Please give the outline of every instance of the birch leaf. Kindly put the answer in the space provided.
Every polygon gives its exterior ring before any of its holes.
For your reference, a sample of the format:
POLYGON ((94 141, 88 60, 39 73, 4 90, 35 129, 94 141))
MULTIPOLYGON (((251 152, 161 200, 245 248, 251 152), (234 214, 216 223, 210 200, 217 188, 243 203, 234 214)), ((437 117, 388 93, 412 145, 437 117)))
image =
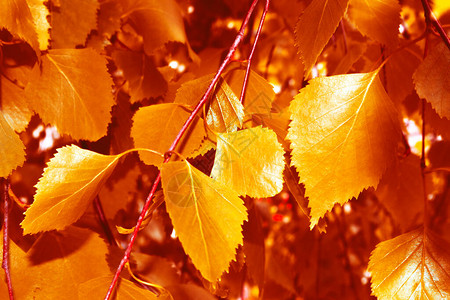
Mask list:
POLYGON ((36 185, 37 191, 34 198, 34 202, 25 214, 25 218, 21 224, 25 234, 29 234, 56 229, 62 229, 78 220, 99 191, 102 185, 111 174, 117 163, 121 155, 103 155, 71 145, 66 147, 59 148, 57 153, 50 161, 42 177, 36 185))
POLYGON ((315 226, 319 219, 337 203, 343 204, 353 197, 357 197, 362 190, 371 186, 376 187, 387 166, 392 162, 395 157, 397 143, 401 140, 401 132, 395 108, 386 93, 378 76, 378 70, 370 73, 343 75, 312 79, 308 86, 301 90, 290 105, 291 123, 287 138, 291 140, 292 156, 292 164, 296 167, 302 181, 305 185, 306 191, 305 196, 309 198, 309 206, 311 210, 311 228, 315 226))
MULTIPOLYGON (((190 112, 185 108, 177 104, 170 103, 147 106, 139 109, 133 119, 133 125, 131 133, 135 143, 135 147, 140 148, 146 148, 154 150, 160 153, 164 153, 168 150, 183 124, 188 119, 190 112)), ((198 148, 206 135, 202 121, 199 117, 195 117, 195 119, 188 129, 175 150, 176 151, 187 157, 198 148)), ((151 153, 139 151, 139 154, 144 163, 159 166, 164 160, 161 156, 151 153)))
POLYGON ((192 166, 186 161, 163 164, 161 172, 163 190, 166 201, 166 207, 175 230, 185 250, 204 278, 212 282, 216 281, 228 267, 230 262, 235 256, 236 248, 243 243, 242 226, 247 217, 247 212, 242 200, 238 196, 236 192, 217 182, 192 166))
POLYGON ((240 195, 247 195, 251 197, 270 197, 279 193, 283 188, 284 152, 282 146, 277 140, 275 132, 269 129, 260 126, 235 132, 223 134, 218 136, 217 149, 214 164, 211 175, 217 181, 233 189, 240 195))
POLYGON ((450 277, 449 273, 450 267, 450 244, 431 231, 422 228, 406 233, 395 238, 381 243, 377 245, 370 258, 369 265, 369 270, 372 275, 372 288, 373 294, 381 300, 387 299, 391 300, 412 299, 448 299, 450 296, 450 277))
POLYGON ((318 57, 336 29, 347 8, 348 2, 350 0, 313 0, 300 17, 296 25, 295 31, 296 35, 295 41, 305 66, 305 76, 307 76, 318 57))
POLYGON ((43 4, 45 0, 27 0, 34 22, 36 26, 36 31, 38 39, 39 45, 40 50, 45 50, 48 48, 50 36, 49 32, 50 26, 47 20, 47 17, 49 14, 47 7, 43 4))
POLYGON ((419 96, 427 100, 441 117, 446 117, 449 121, 450 119, 450 52, 444 43, 440 43, 434 48, 419 66, 413 76, 416 90, 419 96))
POLYGON ((30 44, 35 51, 38 52, 39 48, 38 40, 32 15, 30 9, 26 0, 0 0, 0 28, 5 28, 9 31, 14 35, 17 36, 30 44))
POLYGON ((8 123, 4 117, 2 112, 0 110, 0 177, 5 177, 5 178, 11 174, 12 170, 19 166, 21 166, 25 160, 25 155, 24 146, 18 135, 14 131, 8 123))
MULTIPOLYGON (((42 56, 42 73, 29 83, 25 89, 31 103, 32 108, 39 114, 43 121, 56 126, 59 132, 69 134, 76 139, 96 140, 107 134, 107 126, 110 121, 110 111, 114 102, 111 90, 113 83, 107 71, 106 64, 106 59, 91 49, 59 49, 50 51, 47 55, 42 56)), ((35 66, 35 71, 39 73, 39 66, 35 66)))
POLYGON ((400 6, 397 0, 373 0, 369 1, 365 0, 349 0, 348 16, 350 20, 358 29, 361 33, 380 43, 390 46, 395 46, 398 41, 398 30, 400 23, 400 6))

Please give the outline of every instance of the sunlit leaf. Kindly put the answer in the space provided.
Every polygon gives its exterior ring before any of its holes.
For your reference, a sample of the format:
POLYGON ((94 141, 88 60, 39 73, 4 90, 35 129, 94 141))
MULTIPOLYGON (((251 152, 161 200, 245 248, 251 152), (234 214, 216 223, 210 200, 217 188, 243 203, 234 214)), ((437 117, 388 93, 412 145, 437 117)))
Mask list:
POLYGON ((219 182, 233 189, 240 195, 247 195, 253 197, 270 197, 275 195, 281 191, 283 186, 284 151, 280 143, 278 143, 276 134, 271 130, 260 126, 231 133, 220 134, 217 139, 217 148, 214 165, 210 175, 219 182))
POLYGON ((243 243, 242 224, 247 218, 247 213, 243 202, 233 190, 217 182, 193 167, 187 161, 181 162, 171 162, 163 164, 161 172, 163 189, 166 202, 166 207, 175 230, 186 252, 191 258, 194 264, 199 270, 204 278, 212 282, 216 281, 228 267, 230 262, 235 256, 237 246, 243 243))
POLYGON ((22 165, 25 160, 25 155, 24 146, 18 135, 14 131, 8 123, 4 117, 2 112, 0 110, 0 177, 6 177, 17 167, 22 165))
POLYGON ((31 15, 30 9, 26 0, 0 0, 0 28, 5 28, 13 34, 17 36, 30 44, 37 53, 39 50, 39 45, 32 14, 31 15))
POLYGON ((347 8, 348 2, 350 0, 313 0, 305 10, 298 20, 295 31, 296 35, 296 45, 303 60, 305 67, 305 77, 308 75, 317 58, 336 29, 347 8))
MULTIPOLYGON (((110 269, 105 259, 108 252, 107 246, 99 236, 90 230, 71 227, 62 232, 49 232, 40 237, 29 251, 25 252, 14 243, 10 243, 9 259, 15 299, 57 299, 78 300, 78 286, 82 283, 93 278, 110 273, 110 269)), ((4 272, 1 272, 0 298, 9 299, 7 292, 1 292, 6 290, 6 286, 4 272)), ((106 292, 108 285, 102 287, 103 297, 106 292)))
POLYGON ((21 224, 26 234, 36 233, 42 231, 46 231, 54 229, 62 229, 78 220, 99 191, 102 185, 111 174, 121 155, 103 155, 71 145, 66 147, 59 148, 57 153, 50 161, 42 177, 36 185, 37 191, 34 198, 34 201, 30 208, 26 211, 24 220, 21 224))
POLYGON ((99 8, 99 4, 97 0, 72 1, 73 0, 59 0, 57 3, 59 4, 58 9, 53 10, 51 15, 52 25, 51 35, 52 37, 52 48, 72 48, 78 45, 84 45, 87 37, 91 30, 96 29, 97 25, 97 11, 99 8))
POLYGON ((124 76, 128 83, 130 89, 131 103, 136 102, 145 98, 155 97, 163 95, 167 89, 167 83, 156 67, 155 63, 153 58, 149 57, 142 53, 127 51, 115 51, 113 54, 113 59, 119 68, 123 70, 124 76))
POLYGON ((380 43, 390 46, 395 45, 398 41, 398 30, 400 23, 400 6, 397 0, 373 0, 369 1, 365 0, 350 0, 347 14, 350 20, 359 30, 363 34, 380 43))
POLYGON ((376 186, 387 166, 393 161, 396 151, 397 142, 401 140, 401 133, 396 111, 391 101, 387 95, 375 71, 370 73, 343 75, 312 79, 308 86, 300 91, 291 104, 290 109, 292 120, 287 138, 291 140, 292 154, 292 164, 296 167, 300 177, 300 181, 304 183, 311 210, 311 227, 317 224, 318 220, 337 203, 343 204, 353 197, 357 197, 362 190, 371 186, 376 186))
POLYGON ((416 90, 419 96, 427 100, 441 117, 446 117, 449 121, 450 119, 450 52, 444 43, 440 43, 434 48, 416 70, 413 77, 416 90))
POLYGON ((50 26, 47 20, 47 16, 50 14, 47 8, 44 4, 45 0, 27 0, 30 10, 32 16, 35 24, 39 45, 40 50, 46 50, 49 44, 50 34, 49 35, 50 26))
POLYGON ((448 299, 450 296, 450 276, 448 272, 450 269, 450 244, 440 237, 431 231, 420 228, 379 244, 372 253, 369 263, 369 270, 372 275, 372 291, 380 300, 387 299, 448 299))
MULTIPOLYGON (((141 148, 146 148, 154 150, 161 153, 165 153, 168 150, 183 124, 188 118, 190 114, 189 110, 177 104, 161 104, 140 108, 137 112, 133 119, 133 126, 131 132, 136 147, 141 148)), ((203 123, 199 117, 195 117, 193 122, 175 150, 176 151, 187 157, 195 150, 199 147, 206 133, 204 129, 203 123)), ((143 152, 139 152, 140 158, 147 164, 158 166, 164 161, 162 157, 151 153, 143 152)))
POLYGON ((170 41, 175 41, 183 43, 187 41, 186 35, 184 29, 184 24, 180 9, 176 1, 172 0, 158 1, 160 0, 126 0, 121 2, 123 9, 123 18, 131 20, 131 23, 138 33, 143 36, 144 44, 144 50, 147 55, 151 55, 154 51, 163 46, 170 41))
MULTIPOLYGON (((138 286, 134 283, 124 278, 120 278, 115 294, 116 295, 114 299, 119 300, 138 300, 142 299, 159 300, 166 300, 173 299, 169 296, 165 297, 158 297, 150 291, 138 286)), ((80 284, 78 291, 78 299, 101 299, 105 297, 107 289, 111 283, 112 279, 112 276, 103 276, 95 278, 80 284)))
MULTIPOLYGON (((106 64, 106 59, 91 49, 62 49, 60 50, 49 50, 48 54, 42 57, 42 74, 29 83, 25 89, 33 108, 45 122, 56 126, 59 132, 69 134, 76 139, 97 140, 106 134, 108 124, 110 120, 110 111, 114 102, 111 91, 113 83, 107 71, 106 64)), ((35 66, 35 71, 39 73, 39 66, 35 66)))
MULTIPOLYGON (((265 79, 259 75, 256 71, 252 70, 249 77, 245 95, 244 104, 243 102, 245 115, 258 114, 270 114, 275 95, 272 85, 265 79)), ((241 69, 232 69, 223 76, 237 97, 240 97, 243 82, 245 74, 245 70, 241 69)))

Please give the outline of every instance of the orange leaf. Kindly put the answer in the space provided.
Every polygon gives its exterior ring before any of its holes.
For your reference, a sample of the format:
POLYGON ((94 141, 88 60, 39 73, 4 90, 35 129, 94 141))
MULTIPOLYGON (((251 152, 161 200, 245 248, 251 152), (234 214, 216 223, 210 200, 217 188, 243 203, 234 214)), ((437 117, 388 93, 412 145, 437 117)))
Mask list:
MULTIPOLYGON (((28 95, 33 109, 39 114, 43 121, 56 126, 59 132, 69 134, 76 139, 97 140, 106 134, 108 124, 110 120, 110 111, 114 102, 111 91, 112 81, 107 71, 105 58, 91 49, 63 49, 59 50, 49 50, 48 54, 42 57, 42 73, 28 84, 25 91, 28 95)), ((35 66, 35 72, 39 72, 39 66, 35 66)))
POLYGON ((78 45, 85 45, 86 39, 91 30, 96 29, 97 25, 97 11, 99 8, 99 4, 97 0, 86 0, 82 1, 64 0, 58 0, 59 5, 58 10, 53 10, 51 15, 52 25, 51 35, 52 37, 52 48, 73 48, 78 45))
POLYGON ((0 177, 6 177, 17 167, 22 165, 25 160, 25 155, 24 146, 18 135, 14 131, 10 126, 4 117, 2 112, 0 110, 0 177))
POLYGON ((416 89, 419 96, 427 100, 441 117, 445 117, 450 120, 450 58, 450 52, 444 43, 440 43, 433 49, 417 69, 413 76, 416 89))
POLYGON ((397 144, 401 139, 401 132, 395 108, 386 93, 379 79, 378 70, 370 73, 333 76, 313 79, 308 86, 302 89, 292 102, 289 108, 292 120, 287 137, 291 141, 292 155, 292 163, 297 169, 301 181, 305 183, 306 192, 305 196, 309 198, 309 206, 311 210, 311 228, 315 226, 320 218, 337 203, 343 204, 353 197, 357 197, 364 188, 377 185, 386 167, 392 163, 396 153, 397 144))
POLYGON ((369 270, 372 275, 372 291, 380 300, 387 299, 448 299, 450 296, 450 277, 449 273, 450 267, 450 244, 429 230, 418 229, 399 236, 391 240, 385 241, 377 245, 370 258, 369 265, 369 270))
POLYGON ((296 25, 295 31, 296 35, 295 41, 305 66, 305 72, 304 76, 307 77, 312 67, 315 63, 319 55, 336 29, 347 8, 348 2, 350 0, 313 0, 300 17, 296 25))
POLYGON ((359 30, 362 34, 366 35, 372 39, 388 46, 395 46, 398 41, 398 30, 400 22, 400 6, 397 0, 373 0, 369 1, 365 0, 349 0, 348 16, 350 20, 359 30))
POLYGON ((0 28, 4 27, 13 34, 17 36, 30 44, 36 52, 39 52, 39 45, 34 23, 32 15, 30 9, 26 0, 0 0, 0 28))
POLYGON ((154 60, 154 58, 147 56, 143 53, 128 51, 123 51, 120 50, 113 52, 113 59, 119 68, 123 70, 124 76, 128 83, 130 90, 131 102, 133 103, 146 98, 161 96, 167 91, 167 83, 156 67, 154 60))
MULTIPOLYGON (((10 266, 14 292, 14 296, 19 300, 26 299, 53 299, 78 300, 78 288, 81 283, 91 279, 111 272, 105 258, 109 250, 101 237, 89 230, 74 227, 70 227, 62 232, 52 232, 46 233, 40 237, 29 251, 25 252, 14 243, 10 242, 10 266)), ((6 288, 4 272, 1 272, 0 299, 9 299, 6 288)), ((106 294, 107 286, 103 286, 103 294, 106 294)), ((0 253, 4 252, 0 248, 0 253)))
MULTIPOLYGON (((135 147, 140 148, 147 148, 162 153, 168 150, 180 129, 190 114, 189 110, 177 104, 171 103, 159 104, 140 108, 137 112, 133 119, 133 125, 131 133, 135 143, 135 147)), ((195 119, 178 145, 174 150, 187 157, 198 148, 206 135, 202 121, 199 117, 195 117, 195 119)), ((147 152, 139 151, 139 154, 144 163, 160 166, 164 159, 160 156, 147 152)))
POLYGON ((50 26, 47 20, 47 17, 49 14, 47 7, 43 3, 47 0, 27 0, 28 4, 36 26, 36 30, 38 38, 39 46, 40 50, 45 50, 48 48, 50 36, 49 32, 50 26))

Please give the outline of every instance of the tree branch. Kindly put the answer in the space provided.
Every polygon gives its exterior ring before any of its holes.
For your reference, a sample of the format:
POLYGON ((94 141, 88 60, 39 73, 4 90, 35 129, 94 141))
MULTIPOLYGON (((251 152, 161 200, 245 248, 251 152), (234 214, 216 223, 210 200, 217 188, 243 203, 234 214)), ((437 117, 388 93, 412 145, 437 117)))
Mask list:
POLYGON ((7 179, 3 179, 4 185, 4 202, 3 225, 3 253, 2 268, 4 269, 6 277, 6 281, 8 289, 9 295, 9 299, 12 300, 14 299, 12 286, 11 277, 9 266, 9 203, 10 199, 9 198, 8 191, 10 187, 9 181, 7 179))
POLYGON ((433 26, 438 33, 441 37, 441 38, 448 48, 450 51, 450 39, 449 37, 438 20, 434 15, 429 4, 428 0, 421 0, 422 5, 424 9, 425 19, 428 27, 429 26, 433 26))

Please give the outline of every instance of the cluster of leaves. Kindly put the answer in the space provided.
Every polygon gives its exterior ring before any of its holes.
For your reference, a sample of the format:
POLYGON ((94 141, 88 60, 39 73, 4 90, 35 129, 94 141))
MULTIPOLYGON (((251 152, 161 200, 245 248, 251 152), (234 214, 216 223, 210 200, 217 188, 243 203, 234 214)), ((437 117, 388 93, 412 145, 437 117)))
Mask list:
MULTIPOLYGON (((103 298, 134 229, 140 230, 131 258, 115 292, 118 299, 214 299, 214 296, 280 299, 298 296, 307 299, 366 299, 372 294, 380 299, 447 299, 450 295, 450 244, 442 237, 450 233, 448 186, 450 166, 450 112, 449 97, 450 43, 445 31, 450 25, 448 1, 434 1, 432 14, 428 0, 328 0, 275 1, 271 3, 245 88, 241 92, 258 23, 254 13, 240 47, 214 87, 212 81, 224 55, 238 32, 238 26, 251 4, 247 1, 103 0, 74 1, 0 0, 0 177, 9 178, 11 189, 4 185, 5 201, 13 200, 9 221, 11 245, 2 250, 9 258, 13 292, 17 299, 103 298), (143 204, 153 202, 140 228, 135 222, 143 204), (195 114, 197 104, 211 85, 207 103, 195 114), (413 132, 415 124, 424 131, 413 132)), ((1 298, 8 298, 8 285, 1 283, 1 298)))

